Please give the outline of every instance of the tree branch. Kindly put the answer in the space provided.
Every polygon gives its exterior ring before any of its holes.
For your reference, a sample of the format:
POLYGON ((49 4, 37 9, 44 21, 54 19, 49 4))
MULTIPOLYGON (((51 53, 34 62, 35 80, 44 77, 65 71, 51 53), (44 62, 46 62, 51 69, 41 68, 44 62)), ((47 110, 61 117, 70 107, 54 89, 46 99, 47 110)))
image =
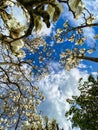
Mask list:
POLYGON ((81 56, 77 56, 77 58, 87 60, 95 62, 98 62, 98 58, 93 57, 81 56))
POLYGON ((19 116, 18 119, 16 123, 15 130, 17 130, 20 119, 21 115, 20 111, 19 114, 18 112, 19 116))
MULTIPOLYGON (((64 34, 66 34, 72 31, 76 31, 75 30, 84 28, 89 27, 93 27, 98 26, 98 23, 91 23, 93 24, 88 24, 82 25, 75 27, 72 28, 65 32, 64 34)), ((66 29, 66 28, 65 27, 65 29, 66 29)))

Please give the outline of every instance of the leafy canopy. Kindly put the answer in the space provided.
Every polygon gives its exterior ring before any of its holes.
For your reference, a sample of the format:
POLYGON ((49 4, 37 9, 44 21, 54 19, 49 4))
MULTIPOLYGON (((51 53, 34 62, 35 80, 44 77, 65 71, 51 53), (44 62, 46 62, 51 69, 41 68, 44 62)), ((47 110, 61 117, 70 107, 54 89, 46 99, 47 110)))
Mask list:
POLYGON ((78 88, 80 92, 80 95, 78 96, 72 96, 72 99, 67 99, 67 102, 71 105, 69 111, 67 111, 65 115, 70 119, 73 125, 73 127, 79 126, 81 129, 82 130, 95 130, 93 129, 97 130, 98 128, 98 124, 97 126, 98 120, 98 77, 96 77, 96 78, 91 75, 89 76, 87 81, 83 81, 82 77, 79 82, 79 86, 78 88))

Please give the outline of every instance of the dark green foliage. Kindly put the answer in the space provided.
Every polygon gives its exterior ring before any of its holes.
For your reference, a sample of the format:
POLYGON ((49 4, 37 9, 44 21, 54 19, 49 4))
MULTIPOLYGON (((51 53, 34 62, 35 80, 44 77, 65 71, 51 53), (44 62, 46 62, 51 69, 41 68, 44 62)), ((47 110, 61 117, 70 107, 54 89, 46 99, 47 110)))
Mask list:
POLYGON ((65 115, 66 117, 70 117, 70 119, 72 122, 72 126, 74 127, 79 126, 81 130, 98 130, 98 79, 93 77, 91 74, 88 78, 88 80, 83 82, 83 81, 82 77, 80 81, 79 80, 79 85, 78 89, 80 90, 80 95, 78 96, 72 96, 72 99, 67 99, 67 102, 72 105, 71 106, 69 110, 70 111, 67 111, 65 115))

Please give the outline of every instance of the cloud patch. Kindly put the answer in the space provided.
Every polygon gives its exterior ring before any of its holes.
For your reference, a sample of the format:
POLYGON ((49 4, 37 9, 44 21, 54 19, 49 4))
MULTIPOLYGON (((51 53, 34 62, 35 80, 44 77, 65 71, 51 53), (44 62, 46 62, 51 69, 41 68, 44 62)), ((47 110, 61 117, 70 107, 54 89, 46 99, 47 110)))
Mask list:
POLYGON ((56 118, 58 123, 59 123, 61 127, 62 127, 66 130, 69 130, 71 126, 70 124, 71 123, 67 121, 65 117, 65 110, 67 110, 69 109, 69 105, 66 103, 66 99, 71 97, 73 95, 79 95, 79 92, 77 88, 78 84, 78 80, 82 77, 85 79, 86 79, 88 75, 87 72, 81 72, 77 69, 73 69, 69 71, 67 71, 63 70, 55 74, 55 73, 50 74, 50 75, 43 79, 39 81, 38 85, 40 86, 40 92, 41 90, 44 94, 46 98, 46 100, 41 104, 40 109, 41 111, 42 109, 43 115, 47 115, 51 118, 56 118))

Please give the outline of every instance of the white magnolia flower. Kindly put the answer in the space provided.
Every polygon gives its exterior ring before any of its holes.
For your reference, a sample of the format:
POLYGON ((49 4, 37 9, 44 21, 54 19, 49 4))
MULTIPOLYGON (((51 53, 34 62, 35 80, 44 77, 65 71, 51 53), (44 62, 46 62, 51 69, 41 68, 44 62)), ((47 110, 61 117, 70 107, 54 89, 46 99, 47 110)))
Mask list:
POLYGON ((16 123, 18 121, 15 119, 14 118, 13 123, 16 123))
MULTIPOLYGON (((11 34, 11 35, 14 39, 16 37, 17 39, 16 34, 18 35, 18 37, 22 35, 23 35, 24 31, 27 30, 27 25, 24 25, 21 23, 14 17, 13 16, 12 14, 8 14, 4 12, 1 12, 1 15, 3 20, 6 24, 8 29, 10 30, 11 34)), ((6 2, 5 1, 5 3, 6 3, 6 2)), ((11 1, 11 3, 12 3, 12 2, 11 1)))
POLYGON ((71 69, 70 68, 69 64, 66 64, 66 68, 65 68, 67 71, 71 69))
POLYGON ((20 27, 20 24, 16 22, 18 21, 14 18, 10 18, 7 22, 7 24, 9 28, 13 28, 16 29, 20 27))
POLYGON ((83 39, 78 39, 75 44, 76 45, 83 45, 84 44, 82 40, 83 39))
POLYGON ((75 45, 83 45, 85 40, 87 39, 84 37, 80 39, 77 39, 75 45))
POLYGON ((5 6, 9 6, 13 7, 14 5, 13 1, 14 3, 14 0, 9 1, 7 0, 4 4, 5 6))
POLYGON ((21 49, 20 48, 19 46, 12 46, 12 52, 15 53, 13 52, 17 52, 21 49))
POLYGON ((80 0, 70 0, 70 3, 69 4, 71 9, 75 14, 76 19, 78 19, 82 13, 84 9, 84 7, 85 7, 83 2, 80 0))
POLYGON ((19 50, 18 53, 17 57, 22 58, 24 58, 26 54, 25 53, 23 50, 19 50))
POLYGON ((93 23, 95 19, 94 15, 91 15, 91 16, 87 18, 87 24, 92 24, 93 23))
POLYGON ((78 51, 82 54, 84 54, 86 50, 87 49, 83 48, 78 51))
POLYGON ((23 124, 25 126, 27 126, 31 124, 27 121, 24 121, 23 124))
POLYGON ((72 51, 70 49, 66 49, 66 53, 71 54, 72 54, 72 51))
POLYGON ((10 33, 12 37, 13 38, 17 38, 23 35, 24 35, 25 30, 27 30, 27 25, 24 25, 19 22, 13 17, 10 15, 10 20, 6 15, 7 18, 4 20, 8 21, 6 23, 10 31, 10 33))
POLYGON ((4 119, 4 122, 7 122, 7 119, 4 119))
POLYGON ((58 38, 56 43, 61 43, 65 40, 63 38, 61 39, 62 38, 58 38))
POLYGON ((12 51, 16 52, 20 50, 24 45, 24 42, 22 40, 18 40, 16 41, 15 41, 11 43, 12 51))
POLYGON ((39 106, 41 102, 40 100, 37 100, 36 103, 37 106, 39 106))
POLYGON ((90 49, 86 52, 91 53, 95 52, 94 51, 93 49, 90 49))
POLYGON ((54 8, 49 4, 47 8, 47 12, 49 13, 51 19, 53 20, 53 16, 55 11, 55 8, 54 8))
POLYGON ((60 34, 64 31, 61 29, 57 29, 57 33, 60 34))
POLYGON ((16 57, 23 58, 24 58, 26 54, 25 53, 23 50, 16 50, 18 51, 13 51, 13 53, 16 57))
POLYGON ((75 37, 74 35, 72 36, 69 38, 68 37, 68 41, 69 41, 73 42, 75 37))
POLYGON ((66 55, 67 56, 65 52, 62 52, 60 56, 60 58, 64 58, 65 57, 66 59, 66 55))
POLYGON ((35 85, 34 90, 38 91, 39 87, 37 85, 36 87, 35 85))
POLYGON ((2 118, 0 120, 2 122, 5 120, 2 118))
POLYGON ((65 27, 69 26, 68 25, 68 21, 67 21, 62 25, 65 27))
POLYGON ((28 121, 24 121, 22 128, 22 130, 31 130, 32 126, 28 121))

